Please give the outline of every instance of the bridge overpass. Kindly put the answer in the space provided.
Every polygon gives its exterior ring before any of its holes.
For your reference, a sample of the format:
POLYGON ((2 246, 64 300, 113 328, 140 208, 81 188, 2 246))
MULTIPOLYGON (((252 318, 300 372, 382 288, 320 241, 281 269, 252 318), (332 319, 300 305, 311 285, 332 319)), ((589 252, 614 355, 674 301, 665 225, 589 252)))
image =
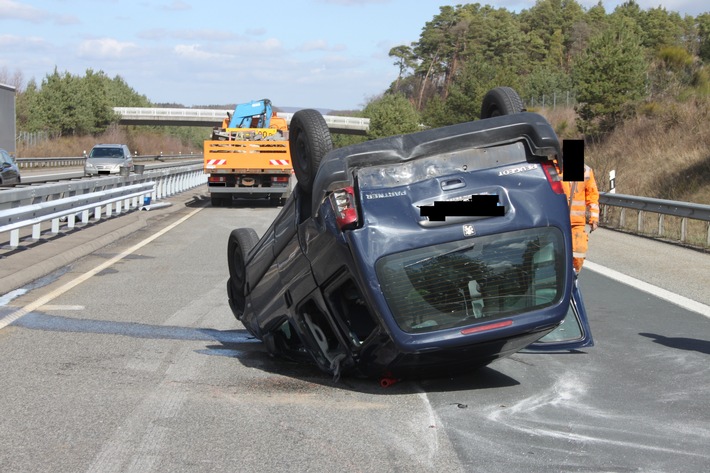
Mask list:
MULTIPOLYGON (((119 124, 126 125, 188 126, 207 126, 212 127, 221 125, 222 120, 234 110, 175 108, 114 107, 114 112, 120 116, 119 124)), ((332 133, 360 135, 365 135, 369 127, 369 119, 364 118, 324 115, 325 120, 332 133)), ((294 113, 286 113, 278 112, 278 116, 285 118, 289 123, 294 113)))

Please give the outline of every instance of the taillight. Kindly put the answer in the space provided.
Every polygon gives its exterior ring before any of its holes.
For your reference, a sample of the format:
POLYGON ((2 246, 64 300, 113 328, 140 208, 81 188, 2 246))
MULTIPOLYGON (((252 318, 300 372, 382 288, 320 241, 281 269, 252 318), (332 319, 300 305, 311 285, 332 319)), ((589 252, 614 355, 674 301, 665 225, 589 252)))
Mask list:
POLYGON ((288 183, 289 181, 289 177, 287 176, 272 176, 271 179, 272 183, 288 183))
POLYGON ((334 191, 330 196, 331 205, 336 215, 336 222, 339 228, 343 229, 357 224, 359 216, 358 215, 353 187, 346 187, 342 189, 334 191))
POLYGON ((208 182, 226 182, 226 177, 222 176, 218 176, 210 175, 208 178, 208 182))
POLYGON ((549 183, 553 191, 558 194, 564 194, 564 189, 562 183, 561 177, 559 175, 555 166, 552 162, 546 161, 542 163, 542 167, 549 183))

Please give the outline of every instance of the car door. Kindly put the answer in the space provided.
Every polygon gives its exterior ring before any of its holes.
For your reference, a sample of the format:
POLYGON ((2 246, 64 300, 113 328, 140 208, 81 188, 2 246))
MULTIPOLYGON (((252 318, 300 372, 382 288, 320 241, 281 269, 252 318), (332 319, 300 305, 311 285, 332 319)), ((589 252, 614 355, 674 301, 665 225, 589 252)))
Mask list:
POLYGON ((576 281, 572 290, 570 307, 566 316, 561 324, 554 330, 536 342, 526 348, 525 351, 545 352, 552 351, 561 351, 578 349, 593 346, 594 343, 582 296, 576 281))

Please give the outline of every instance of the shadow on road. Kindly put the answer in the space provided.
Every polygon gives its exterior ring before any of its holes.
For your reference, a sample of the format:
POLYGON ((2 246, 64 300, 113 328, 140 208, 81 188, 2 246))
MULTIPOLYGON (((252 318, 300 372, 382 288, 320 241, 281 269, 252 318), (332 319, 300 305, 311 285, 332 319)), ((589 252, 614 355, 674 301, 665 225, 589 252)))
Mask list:
POLYGON ((701 353, 710 355, 710 341, 683 337, 667 337, 659 334, 643 333, 639 333, 639 335, 652 339, 656 343, 671 348, 689 351, 696 351, 701 353))

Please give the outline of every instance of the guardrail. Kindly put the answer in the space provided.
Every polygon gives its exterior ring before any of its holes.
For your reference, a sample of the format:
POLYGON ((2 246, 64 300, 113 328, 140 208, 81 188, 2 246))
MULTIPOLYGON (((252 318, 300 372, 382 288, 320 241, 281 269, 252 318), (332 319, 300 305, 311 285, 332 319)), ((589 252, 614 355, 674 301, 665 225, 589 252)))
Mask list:
MULTIPOLYGON (((32 227, 31 235, 26 236, 33 241, 41 239, 42 235, 47 233, 55 235, 61 231, 61 224, 65 221, 67 229, 75 229, 76 217, 80 214, 81 224, 89 224, 92 209, 94 221, 140 208, 149 208, 144 205, 143 198, 150 195, 151 203, 206 183, 206 177, 201 164, 172 168, 165 168, 148 171, 143 174, 133 174, 126 176, 104 177, 6 189, 0 192, 0 236, 9 233, 9 248, 16 248, 20 245, 21 231, 32 227)), ((3 236, 2 240, 7 242, 7 236, 3 236)))
POLYGON ((602 204, 602 222, 604 226, 617 228, 649 236, 678 241, 695 246, 710 247, 710 205, 699 204, 612 193, 600 193, 600 204, 602 204), (635 215, 629 216, 627 210, 631 210, 635 215), (635 218, 635 224, 629 221, 635 218))
MULTIPOLYGON (((86 159, 83 155, 79 157, 36 157, 16 158, 16 162, 20 169, 26 169, 56 167, 83 166, 86 159)), ((202 153, 189 154, 171 154, 143 155, 133 156, 134 162, 139 162, 160 161, 166 159, 195 159, 202 158, 202 153)))

